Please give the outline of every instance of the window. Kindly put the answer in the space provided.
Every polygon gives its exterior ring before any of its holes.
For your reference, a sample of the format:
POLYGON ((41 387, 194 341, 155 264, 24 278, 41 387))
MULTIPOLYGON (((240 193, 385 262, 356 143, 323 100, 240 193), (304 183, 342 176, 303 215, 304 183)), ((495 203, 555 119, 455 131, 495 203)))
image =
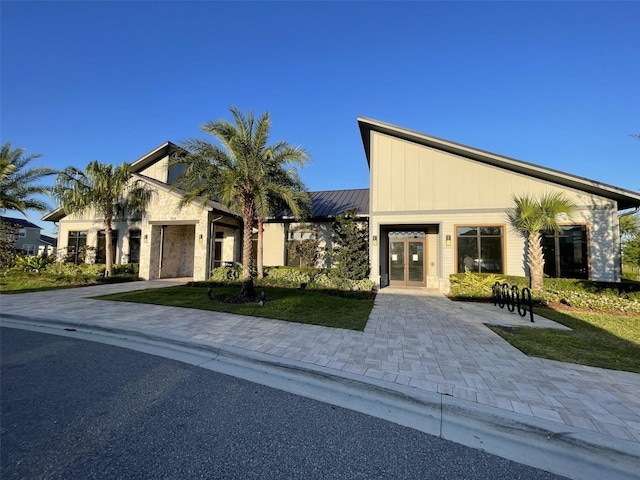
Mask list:
POLYGON ((129 230, 129 263, 139 263, 140 259, 141 237, 141 229, 129 230))
POLYGON ((35 245, 31 244, 24 244, 22 247, 23 253, 24 255, 31 256, 35 256, 36 254, 36 249, 35 245))
POLYGON ((549 232, 543 233, 542 239, 543 251, 545 260, 544 271, 546 276, 559 278, 570 278, 589 279, 588 264, 588 251, 586 226, 582 225, 566 225, 561 227, 561 232, 549 232))
POLYGON ((483 273, 503 273, 503 226, 464 226, 456 228, 457 244, 457 252, 458 272, 461 273, 468 269, 469 271, 483 273))
MULTIPOLYGON (((104 230, 101 230, 98 234, 98 245, 96 257, 96 263, 106 263, 106 234, 104 230)), ((111 234, 112 254, 112 260, 115 264, 117 246, 118 234, 117 230, 112 230, 111 234)))
POLYGON ((317 236, 316 231, 308 228, 295 229, 288 232, 287 247, 287 253, 286 266, 302 267, 307 266, 312 267, 315 262, 315 251, 317 251, 317 236))
POLYGON ((22 238, 26 237, 26 229, 24 228, 20 228, 18 232, 18 237, 22 238))
POLYGON ((85 231, 68 231, 67 254, 67 261, 77 264, 79 261, 84 262, 83 256, 85 252, 87 232, 85 231))

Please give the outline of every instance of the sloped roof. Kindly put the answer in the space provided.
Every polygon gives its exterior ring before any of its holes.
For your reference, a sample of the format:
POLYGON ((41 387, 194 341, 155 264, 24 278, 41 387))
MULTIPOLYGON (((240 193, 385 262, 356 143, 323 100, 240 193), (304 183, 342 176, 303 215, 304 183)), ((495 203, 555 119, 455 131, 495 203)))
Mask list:
POLYGON ((365 117, 357 117, 368 165, 371 159, 370 140, 372 131, 377 132, 432 148, 450 153, 486 164, 525 175, 613 200, 617 202, 619 210, 640 207, 640 193, 613 186, 553 169, 544 167, 512 158, 485 151, 454 142, 365 117))
MULTIPOLYGON (((359 216, 368 216, 369 212, 369 189, 351 189, 347 190, 339 190, 319 191, 309 192, 311 200, 311 218, 330 218, 355 208, 359 216)), ((276 214, 275 218, 279 219, 286 218, 290 218, 292 215, 290 211, 283 211, 276 214)))
MULTIPOLYGON (((133 175, 138 178, 166 192, 174 195, 178 197, 184 196, 184 190, 177 188, 173 188, 169 185, 165 183, 160 181, 138 173, 134 173, 133 175)), ((224 212, 233 215, 228 208, 224 206, 218 202, 210 201, 205 202, 207 203, 201 202, 201 205, 205 208, 210 211, 214 211, 215 210, 224 212)))
POLYGON ((40 235, 40 241, 42 244, 49 245, 55 247, 57 246, 57 238, 45 235, 40 235))
POLYGON ((41 229, 41 227, 25 219, 12 217, 0 216, 0 219, 5 223, 10 223, 19 226, 23 228, 32 228, 41 229))
POLYGON ((162 158, 181 149, 179 146, 169 141, 167 141, 162 144, 139 158, 130 164, 130 168, 133 173, 138 172, 162 158))
POLYGON ((54 210, 44 215, 42 218, 43 221, 50 221, 54 222, 59 221, 65 217, 66 215, 63 208, 62 207, 58 207, 54 210))

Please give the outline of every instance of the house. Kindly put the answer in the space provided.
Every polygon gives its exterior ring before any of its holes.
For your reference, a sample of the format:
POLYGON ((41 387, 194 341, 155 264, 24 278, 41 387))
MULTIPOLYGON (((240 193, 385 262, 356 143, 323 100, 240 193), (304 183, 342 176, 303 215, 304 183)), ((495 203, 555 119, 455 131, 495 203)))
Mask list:
MULTIPOLYGON (((295 244, 306 239, 316 239, 322 247, 330 248, 330 224, 337 214, 355 208, 362 221, 369 221, 371 278, 379 286, 411 286, 449 290, 449 274, 465 271, 465 266, 473 271, 526 276, 523 238, 509 227, 506 216, 514 195, 538 195, 561 191, 578 205, 576 215, 561 218, 562 233, 545 235, 546 275, 618 282, 621 278, 618 212, 640 207, 640 194, 359 116, 358 122, 370 175, 368 189, 311 192, 312 215, 305 223, 297 222, 285 211, 264 222, 264 266, 296 265, 295 244)), ((135 177, 146 182, 155 191, 145 217, 119 219, 114 223, 113 248, 116 263, 140 263, 140 277, 146 279, 190 277, 196 280, 207 279, 214 267, 241 261, 242 220, 225 206, 215 202, 195 203, 177 209, 183 192, 173 187, 180 173, 179 166, 170 166, 169 159, 180 149, 174 143, 166 142, 132 163, 131 169, 135 177)), ((66 215, 60 208, 45 216, 43 220, 59 222, 59 250, 71 261, 104 261, 105 241, 103 220, 90 216, 66 215)))
POLYGON ((47 255, 52 254, 56 244, 56 239, 52 237, 41 234, 41 227, 25 219, 12 217, 0 216, 0 222, 13 225, 18 229, 12 240, 16 240, 14 248, 17 253, 29 256, 42 255, 47 255))

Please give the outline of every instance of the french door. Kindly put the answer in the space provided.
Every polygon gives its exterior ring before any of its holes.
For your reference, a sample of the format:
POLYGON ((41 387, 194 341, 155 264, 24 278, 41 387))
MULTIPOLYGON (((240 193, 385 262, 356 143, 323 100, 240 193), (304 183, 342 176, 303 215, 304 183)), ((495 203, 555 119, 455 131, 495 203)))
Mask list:
POLYGON ((389 274, 390 286, 425 286, 425 243, 424 238, 389 238, 389 274))

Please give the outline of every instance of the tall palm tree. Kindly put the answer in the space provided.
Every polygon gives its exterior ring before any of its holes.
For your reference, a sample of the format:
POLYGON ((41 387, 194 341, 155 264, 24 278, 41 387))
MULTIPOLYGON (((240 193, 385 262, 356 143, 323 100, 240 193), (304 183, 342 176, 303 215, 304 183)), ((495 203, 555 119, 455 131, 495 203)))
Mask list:
POLYGON ((252 253, 252 231, 257 205, 264 213, 269 195, 283 198, 284 192, 277 180, 288 163, 304 164, 309 157, 304 148, 292 146, 286 142, 280 141, 271 146, 267 146, 271 125, 268 111, 256 120, 250 110, 245 116, 237 107, 231 107, 234 124, 224 120, 209 121, 202 127, 203 131, 212 135, 220 142, 221 147, 201 139, 190 139, 183 143, 188 153, 176 159, 174 163, 184 165, 184 172, 175 185, 185 191, 180 205, 185 205, 195 201, 218 201, 239 214, 243 222, 243 252, 242 257, 243 271, 241 296, 253 296, 255 292, 251 273, 252 253))
POLYGON ((512 227, 522 234, 526 242, 527 264, 530 271, 530 285, 533 290, 544 291, 543 281, 545 260, 542 245, 542 233, 548 231, 560 232, 561 228, 557 220, 560 214, 571 216, 575 209, 575 204, 561 193, 547 193, 538 199, 526 195, 522 196, 512 196, 513 206, 507 212, 507 216, 512 227))
POLYGON ((53 191, 65 213, 70 214, 77 213, 81 214, 87 211, 93 211, 102 218, 105 226, 106 276, 112 275, 113 269, 112 235, 114 218, 125 212, 132 215, 144 213, 153 192, 143 181, 133 178, 128 163, 123 163, 117 167, 110 164, 103 164, 92 160, 83 172, 75 167, 68 167, 58 175, 53 191))
POLYGON ((45 212, 50 208, 44 201, 35 196, 49 193, 50 188, 36 183, 44 177, 58 173, 54 170, 46 167, 26 168, 31 161, 41 156, 38 154, 24 155, 25 150, 21 148, 11 149, 11 142, 7 142, 0 147, 0 211, 15 210, 26 216, 26 211, 30 209, 45 212))

